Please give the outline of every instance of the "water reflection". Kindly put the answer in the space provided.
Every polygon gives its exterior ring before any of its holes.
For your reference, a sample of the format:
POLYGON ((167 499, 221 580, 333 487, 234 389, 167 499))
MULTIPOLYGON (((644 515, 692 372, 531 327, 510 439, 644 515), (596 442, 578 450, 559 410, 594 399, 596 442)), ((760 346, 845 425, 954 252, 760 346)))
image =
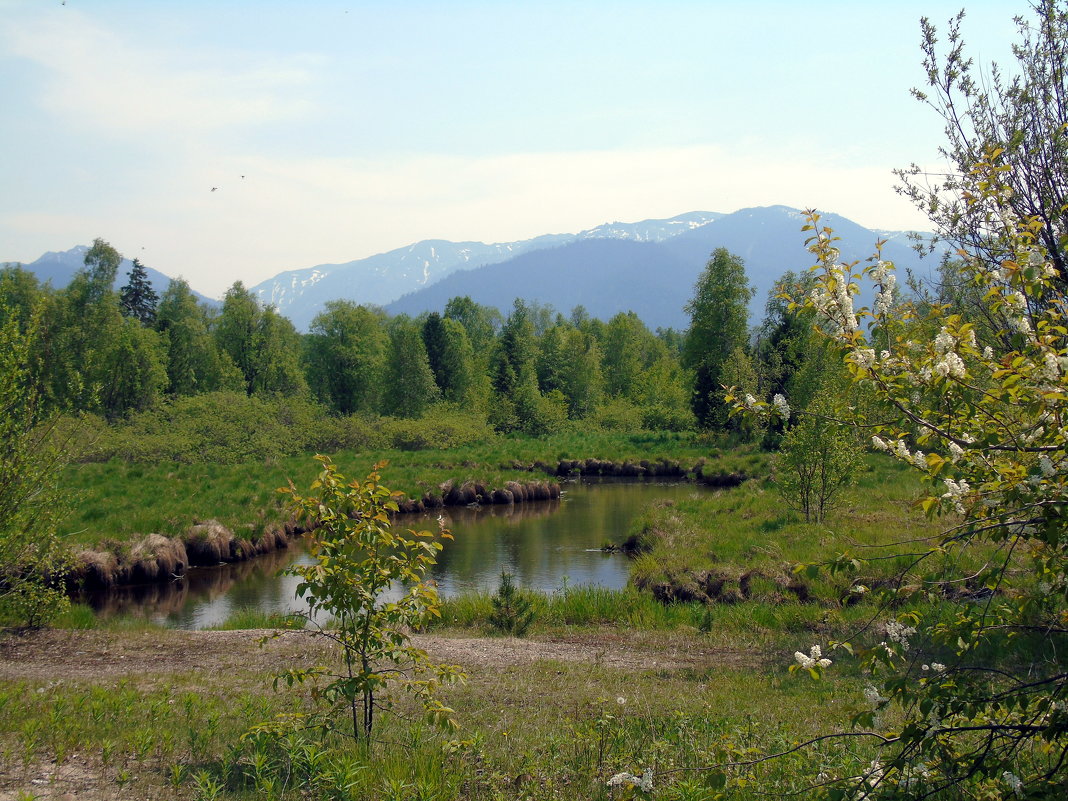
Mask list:
MULTIPOLYGON (((642 508, 656 499, 677 499, 708 490, 691 484, 602 480, 565 484, 562 499, 509 506, 489 506, 476 509, 458 507, 399 518, 399 524, 407 528, 438 528, 437 515, 442 514, 455 539, 447 544, 431 574, 444 597, 472 590, 493 591, 503 569, 515 575, 520 586, 551 592, 567 585, 595 585, 617 588, 626 585, 629 564, 626 556, 598 551, 605 542, 618 541, 642 508)), ((125 588, 84 598, 101 614, 135 613, 176 628, 201 628, 220 624, 235 611, 247 607, 269 613, 307 610, 296 596, 297 577, 278 575, 279 571, 295 561, 311 561, 298 541, 289 548, 242 563, 189 569, 187 579, 166 584, 125 588)))

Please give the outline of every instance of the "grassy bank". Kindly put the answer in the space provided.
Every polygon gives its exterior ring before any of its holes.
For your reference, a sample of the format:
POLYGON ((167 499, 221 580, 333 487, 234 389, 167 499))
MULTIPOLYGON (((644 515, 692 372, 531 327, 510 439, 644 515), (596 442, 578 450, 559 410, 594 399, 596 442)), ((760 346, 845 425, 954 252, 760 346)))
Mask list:
MULTIPOLYGON (((236 532, 248 532, 253 536, 284 517, 276 490, 291 480, 300 487, 308 487, 316 472, 316 463, 307 454, 237 464, 162 462, 152 464, 117 459, 72 465, 63 480, 78 500, 68 523, 68 542, 92 546, 108 539, 125 543, 153 532, 177 537, 196 521, 214 519, 236 532)), ((589 459, 617 464, 646 462, 671 466, 686 474, 705 461, 710 472, 759 474, 764 468, 765 456, 750 450, 726 452, 712 442, 692 435, 599 433, 587 436, 563 435, 539 439, 503 438, 446 449, 405 450, 393 449, 341 450, 332 455, 345 475, 362 476, 375 462, 390 461, 383 475, 384 484, 415 499, 432 492, 440 495, 443 483, 477 482, 492 488, 504 487, 508 481, 522 482, 556 473, 562 461, 580 463, 571 468, 580 473, 589 459)))

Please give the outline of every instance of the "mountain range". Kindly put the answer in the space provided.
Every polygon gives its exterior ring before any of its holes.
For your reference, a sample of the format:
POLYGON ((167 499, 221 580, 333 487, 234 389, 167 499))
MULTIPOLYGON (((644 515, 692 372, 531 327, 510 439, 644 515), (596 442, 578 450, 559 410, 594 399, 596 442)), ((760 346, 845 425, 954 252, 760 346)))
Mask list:
MULTIPOLYGON (((429 239, 392 251, 341 264, 328 264, 284 272, 250 288, 263 304, 272 304, 304 331, 329 299, 345 299, 384 306, 388 312, 415 315, 427 311, 441 311, 449 299, 462 294, 507 313, 515 298, 550 305, 565 313, 582 304, 591 315, 606 320, 618 312, 633 311, 650 327, 685 328, 689 322, 683 307, 693 294, 693 286, 714 248, 725 247, 744 260, 749 279, 756 291, 750 306, 751 323, 760 321, 769 292, 785 271, 803 272, 813 261, 804 246, 803 214, 784 205, 743 209, 730 214, 698 212, 634 223, 609 223, 575 234, 552 234, 514 242, 490 244, 429 239)), ((824 214, 820 222, 835 229, 844 262, 871 256, 876 240, 884 239, 883 257, 902 267, 928 273, 935 260, 921 261, 903 233, 868 229, 836 214, 824 214)), ((48 253, 26 267, 43 279, 62 287, 82 264, 85 246, 61 253, 48 253)), ((169 278, 148 268, 150 278, 159 293, 169 278)))
MULTIPOLYGON (((50 282, 54 288, 63 288, 71 281, 76 272, 84 268, 84 258, 90 247, 81 244, 66 251, 49 251, 33 262, 21 266, 35 274, 41 283, 50 282)), ((162 295, 172 278, 153 268, 144 266, 147 279, 157 294, 162 295)), ((127 284, 132 263, 130 259, 122 258, 114 283, 116 290, 127 284)), ((219 301, 202 294, 191 288, 198 301, 214 307, 219 306, 219 301)))

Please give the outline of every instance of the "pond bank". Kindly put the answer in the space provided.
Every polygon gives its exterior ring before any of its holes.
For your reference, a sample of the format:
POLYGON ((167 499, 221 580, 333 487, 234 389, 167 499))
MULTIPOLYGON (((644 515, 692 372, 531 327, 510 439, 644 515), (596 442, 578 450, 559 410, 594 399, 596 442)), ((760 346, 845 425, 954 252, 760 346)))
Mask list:
MULTIPOLYGON (((67 578, 68 587, 73 590, 96 590, 173 581, 184 577, 188 568, 240 562, 289 547, 290 541, 311 530, 291 518, 283 523, 269 523, 258 532, 239 534, 215 520, 198 521, 179 536, 171 538, 154 532, 132 545, 115 543, 99 549, 85 548, 74 553, 74 566, 67 578)), ((472 505, 511 504, 560 499, 560 485, 554 481, 509 482, 500 488, 489 488, 480 483, 468 482, 457 486, 450 482, 442 486, 439 494, 428 492, 420 499, 401 498, 398 503, 400 513, 417 513, 432 509, 472 505)))
MULTIPOLYGON (((102 547, 80 549, 74 555, 74 567, 67 579, 71 590, 96 590, 168 582, 182 578, 188 568, 240 562, 289 547, 290 541, 309 531, 294 519, 233 530, 213 518, 196 522, 180 535, 168 537, 157 533, 148 534, 135 543, 108 542, 102 547)), ((557 478, 614 477, 638 479, 661 477, 725 488, 738 486, 750 477, 746 472, 713 469, 714 462, 701 458, 690 464, 671 459, 614 461, 590 458, 578 460, 561 459, 555 465, 539 461, 528 463, 514 462, 502 468, 544 474, 547 478, 524 481, 508 481, 496 488, 477 481, 448 481, 416 498, 404 496, 398 500, 399 511, 405 514, 422 513, 448 507, 502 506, 560 499, 561 488, 557 478)))

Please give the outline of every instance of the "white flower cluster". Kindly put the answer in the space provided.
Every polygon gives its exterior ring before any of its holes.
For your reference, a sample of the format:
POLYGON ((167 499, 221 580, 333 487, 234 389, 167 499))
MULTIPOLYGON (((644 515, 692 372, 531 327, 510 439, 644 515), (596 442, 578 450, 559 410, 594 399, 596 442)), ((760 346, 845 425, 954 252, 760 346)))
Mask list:
POLYGON ((965 495, 971 491, 970 485, 963 478, 959 482, 948 478, 943 480, 948 490, 940 497, 953 503, 955 510, 960 514, 964 514, 965 510, 962 499, 965 495))
POLYGON ((1011 321, 1018 331, 1024 334, 1028 334, 1032 332, 1032 328, 1027 313, 1027 305, 1025 296, 1019 290, 1005 295, 1005 303, 1011 313, 1018 315, 1011 321))
POLYGON ((891 641, 899 643, 907 651, 909 647, 908 637, 916 633, 915 627, 907 626, 895 620, 889 620, 886 625, 886 632, 888 637, 891 641))
POLYGON ((961 446, 954 442, 949 442, 948 447, 951 462, 956 463, 964 456, 964 450, 961 446))
POLYGON ((949 352, 944 355, 935 365, 933 369, 936 374, 942 377, 951 377, 962 379, 966 377, 966 367, 961 357, 956 352, 949 352))
POLYGON ((853 362, 859 367, 865 370, 869 370, 874 366, 875 360, 875 353, 874 349, 868 348, 858 348, 853 350, 852 355, 853 362))
POLYGON ((1002 780, 1011 791, 1017 794, 1022 794, 1023 788, 1023 782, 1019 777, 1009 771, 1005 771, 1002 775, 1002 780))
POLYGON ((956 338, 943 326, 939 334, 935 337, 934 344, 937 354, 944 354, 954 349, 956 344, 956 338))
MULTIPOLYGON (((829 290, 825 285, 816 286, 809 294, 809 299, 814 308, 832 321, 843 331, 850 333, 858 329, 858 325, 853 305, 847 270, 841 264, 827 263, 827 269, 833 284, 833 290, 829 290)), ((837 258, 837 250, 832 249, 830 259, 837 258)))
POLYGON ((784 421, 789 419, 791 412, 791 410, 786 400, 782 394, 776 394, 773 398, 773 403, 784 421))
POLYGON ((1061 371, 1061 361, 1053 351, 1046 353, 1042 364, 1037 371, 1040 378, 1052 383, 1056 382, 1060 379, 1061 371))
POLYGON ((927 664, 922 664, 922 670, 926 672, 926 671, 930 670, 936 673, 942 673, 946 671, 946 666, 940 663, 934 662, 929 665, 927 664))
POLYGON ((926 470, 928 466, 926 456, 923 451, 919 450, 911 452, 903 440, 884 440, 877 436, 872 436, 872 443, 875 448, 891 453, 898 458, 922 470, 926 470))
POLYGON ((894 266, 890 263, 879 260, 875 269, 871 273, 871 277, 881 287, 875 294, 874 312, 878 317, 888 313, 892 304, 894 291, 896 283, 896 275, 890 271, 894 266))
MULTIPOLYGON (((934 343, 936 354, 941 357, 935 364, 933 368, 934 373, 944 378, 948 376, 963 379, 966 374, 966 367, 962 359, 955 351, 958 339, 944 327, 935 338, 934 343)), ((974 333, 970 332, 970 340, 974 342, 974 333)))
POLYGON ((610 787, 617 787, 627 785, 635 787, 643 792, 651 792, 653 788, 653 771, 647 768, 640 777, 628 772, 622 772, 614 775, 605 783, 610 787))
POLYGON ((819 645, 813 645, 810 650, 810 654, 806 655, 798 650, 794 655, 797 662, 803 669, 811 669, 817 667, 824 668, 832 665, 832 660, 822 657, 821 649, 819 645))

